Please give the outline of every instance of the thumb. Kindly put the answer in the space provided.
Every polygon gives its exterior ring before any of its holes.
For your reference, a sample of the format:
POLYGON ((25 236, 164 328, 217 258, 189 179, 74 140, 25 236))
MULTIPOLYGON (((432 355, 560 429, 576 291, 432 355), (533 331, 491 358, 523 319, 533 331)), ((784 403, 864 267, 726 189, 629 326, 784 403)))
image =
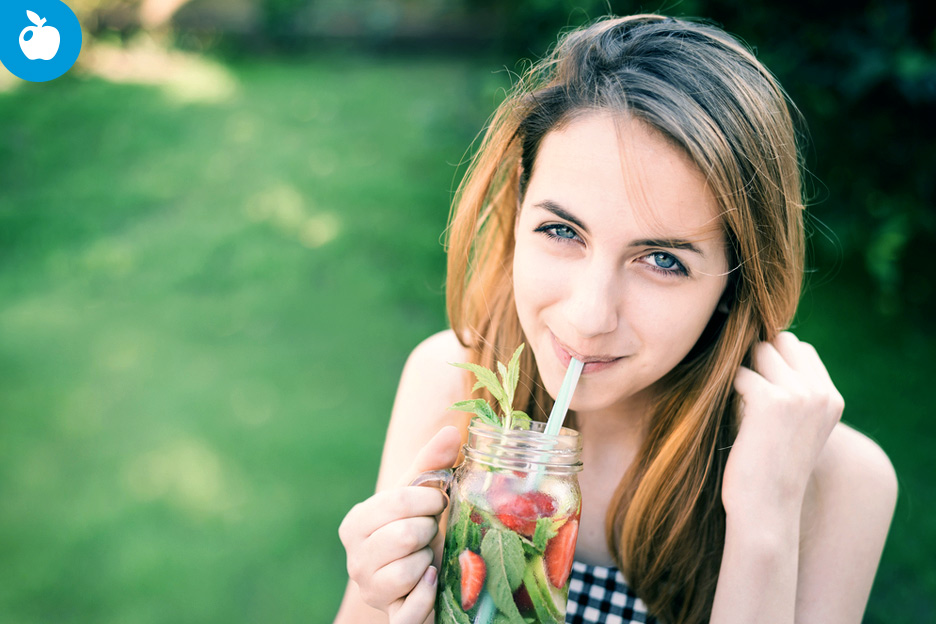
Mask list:
POLYGON ((408 484, 420 474, 427 471, 447 469, 452 467, 457 460, 462 443, 461 433, 455 426, 445 426, 433 436, 417 454, 404 478, 402 485, 408 484))

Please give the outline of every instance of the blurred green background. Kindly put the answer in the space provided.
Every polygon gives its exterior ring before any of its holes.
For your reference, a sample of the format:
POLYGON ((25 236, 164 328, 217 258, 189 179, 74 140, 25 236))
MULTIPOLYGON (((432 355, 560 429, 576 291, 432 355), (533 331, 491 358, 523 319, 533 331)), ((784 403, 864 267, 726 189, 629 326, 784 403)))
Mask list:
MULTIPOLYGON (((84 28, 84 48, 75 69, 48 84, 23 83, 0 68, 0 563, 0 623, 330 622, 345 584, 344 560, 336 529, 347 508, 371 493, 398 375, 409 349, 445 325, 441 236, 469 146, 525 59, 541 57, 561 30, 611 12, 625 14, 656 9, 635 2, 444 0, 72 0, 84 28)), ((805 3, 689 0, 670 6, 669 14, 711 18, 755 47, 801 108, 809 126, 811 275, 794 331, 817 346, 847 401, 845 420, 880 442, 898 468, 900 501, 865 622, 936 622, 936 498, 933 483, 933 397, 936 293, 925 258, 936 242, 933 171, 936 167, 936 20, 928 3, 901 0, 852 3, 847 13, 805 3)))

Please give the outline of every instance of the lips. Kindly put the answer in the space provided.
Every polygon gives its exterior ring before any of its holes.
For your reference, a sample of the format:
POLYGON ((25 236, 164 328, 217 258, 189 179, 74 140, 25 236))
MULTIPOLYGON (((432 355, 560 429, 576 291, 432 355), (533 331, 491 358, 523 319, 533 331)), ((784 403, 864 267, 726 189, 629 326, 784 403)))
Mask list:
POLYGON ((623 358, 614 356, 604 355, 584 355, 568 347, 559 341, 555 336, 551 334, 554 350, 561 363, 564 368, 568 367, 570 361, 573 357, 578 360, 584 362, 582 374, 593 373, 610 367, 623 358))

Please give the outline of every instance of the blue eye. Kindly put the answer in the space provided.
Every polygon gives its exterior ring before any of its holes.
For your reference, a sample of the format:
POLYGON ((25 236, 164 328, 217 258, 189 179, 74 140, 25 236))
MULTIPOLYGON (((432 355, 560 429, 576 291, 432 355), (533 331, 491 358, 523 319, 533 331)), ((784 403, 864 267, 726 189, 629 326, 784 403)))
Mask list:
POLYGON ((535 232, 541 232, 550 238, 566 241, 570 241, 574 240, 578 237, 576 232, 570 227, 563 224, 548 224, 536 228, 535 232))
POLYGON ((688 275, 688 271, 676 257, 671 254, 664 252, 653 252, 644 257, 653 269, 660 273, 680 275, 684 276, 688 275))
POLYGON ((677 262, 675 258, 669 254, 658 252, 653 254, 652 255, 654 260, 656 264, 659 268, 667 269, 671 268, 677 264, 677 262))

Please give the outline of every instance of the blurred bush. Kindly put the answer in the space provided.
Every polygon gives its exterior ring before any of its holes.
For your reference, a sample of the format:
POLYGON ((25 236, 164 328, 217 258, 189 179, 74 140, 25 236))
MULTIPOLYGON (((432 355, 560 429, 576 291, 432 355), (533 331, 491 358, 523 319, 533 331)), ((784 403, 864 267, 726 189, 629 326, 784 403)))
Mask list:
MULTIPOLYGON (((832 5, 768 0, 752 5, 741 0, 686 0, 673 9, 675 15, 704 17, 719 23, 748 42, 756 43, 759 55, 778 76, 808 120, 807 162, 813 220, 815 262, 824 266, 839 265, 851 276, 873 282, 881 310, 891 313, 903 312, 927 319, 936 308, 936 291, 924 264, 915 261, 920 252, 936 244, 934 171, 936 162, 936 5, 908 0, 868 0, 852 3, 846 12, 832 5)), ((557 32, 584 24, 606 13, 627 14, 643 10, 635 0, 522 0, 512 3, 482 0, 361 0, 351 5, 333 0, 75 0, 71 3, 92 37, 115 37, 125 40, 141 30, 161 33, 173 28, 175 41, 203 47, 206 38, 212 46, 223 38, 270 50, 291 50, 337 40, 358 48, 388 47, 457 48, 500 55, 510 67, 517 58, 542 56, 555 41, 557 32)))
MULTIPOLYGON (((671 15, 709 18, 750 43, 780 80, 804 114, 808 127, 806 163, 811 175, 807 181, 812 215, 814 265, 840 265, 841 270, 857 280, 869 279, 875 285, 881 310, 890 313, 906 312, 921 321, 936 312, 936 292, 927 265, 918 261, 923 251, 936 246, 936 195, 934 191, 936 152, 936 4, 906 0, 850 2, 846 11, 839 5, 796 1, 686 0, 673 7, 671 15)), ((507 56, 540 55, 555 41, 556 30, 581 25, 611 10, 620 15, 644 11, 640 2, 592 0, 576 1, 526 0, 509 5, 490 0, 465 0, 468 6, 497 14, 498 44, 507 56)))

